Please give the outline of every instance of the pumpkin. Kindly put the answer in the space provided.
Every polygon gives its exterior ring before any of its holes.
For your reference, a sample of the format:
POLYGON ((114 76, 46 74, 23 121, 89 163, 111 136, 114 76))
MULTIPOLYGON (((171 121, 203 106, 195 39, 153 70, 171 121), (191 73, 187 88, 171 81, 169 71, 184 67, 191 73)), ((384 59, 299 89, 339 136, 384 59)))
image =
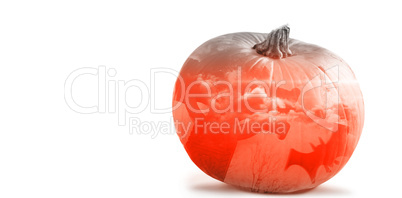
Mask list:
POLYGON ((341 170, 350 158, 357 144, 362 131, 364 116, 364 107, 362 94, 354 74, 346 62, 335 54, 319 46, 289 38, 290 27, 283 26, 267 34, 245 32, 228 34, 216 37, 199 46, 189 57, 184 64, 175 85, 172 107, 176 130, 181 142, 192 161, 206 174, 218 180, 250 191, 284 193, 314 188, 331 178, 341 170))

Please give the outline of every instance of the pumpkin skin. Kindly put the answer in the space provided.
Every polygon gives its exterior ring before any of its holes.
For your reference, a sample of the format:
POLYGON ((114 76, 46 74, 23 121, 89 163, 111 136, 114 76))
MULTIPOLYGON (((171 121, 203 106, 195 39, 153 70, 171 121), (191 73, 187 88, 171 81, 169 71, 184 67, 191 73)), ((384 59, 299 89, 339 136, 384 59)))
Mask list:
POLYGON ((225 183, 253 191, 282 193, 298 191, 316 187, 337 174, 350 158, 357 144, 362 131, 364 116, 364 107, 362 95, 354 74, 344 60, 324 48, 292 39, 287 40, 292 56, 280 58, 273 58, 257 53, 253 46, 267 39, 267 34, 242 32, 223 35, 209 40, 196 49, 189 57, 182 67, 173 95, 173 117, 180 140, 192 161, 204 172, 210 176, 225 183))

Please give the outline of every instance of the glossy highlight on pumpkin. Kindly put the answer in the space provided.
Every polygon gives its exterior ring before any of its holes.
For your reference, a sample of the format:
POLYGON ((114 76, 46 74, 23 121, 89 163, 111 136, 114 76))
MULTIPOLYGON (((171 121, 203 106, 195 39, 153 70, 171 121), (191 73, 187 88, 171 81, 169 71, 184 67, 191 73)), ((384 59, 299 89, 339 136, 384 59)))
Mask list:
POLYGON ((364 107, 362 95, 354 74, 345 61, 326 49, 293 39, 288 39, 289 56, 281 58, 273 58, 257 53, 253 46, 267 39, 267 34, 246 32, 223 35, 205 42, 192 53, 182 67, 173 95, 173 114, 177 132, 184 147, 192 161, 204 172, 213 178, 232 185, 258 192, 292 192, 315 187, 337 174, 350 158, 358 142, 362 130, 364 118, 364 107))

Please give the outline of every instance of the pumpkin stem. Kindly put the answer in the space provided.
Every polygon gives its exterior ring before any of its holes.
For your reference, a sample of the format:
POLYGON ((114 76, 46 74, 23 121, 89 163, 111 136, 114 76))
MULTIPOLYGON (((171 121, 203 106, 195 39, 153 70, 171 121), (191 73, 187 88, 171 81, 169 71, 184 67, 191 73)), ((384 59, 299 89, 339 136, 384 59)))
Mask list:
POLYGON ((253 46, 253 50, 255 48, 257 53, 272 58, 278 59, 285 58, 292 55, 292 54, 289 48, 289 36, 290 28, 286 25, 271 31, 268 35, 266 40, 260 43, 253 46))

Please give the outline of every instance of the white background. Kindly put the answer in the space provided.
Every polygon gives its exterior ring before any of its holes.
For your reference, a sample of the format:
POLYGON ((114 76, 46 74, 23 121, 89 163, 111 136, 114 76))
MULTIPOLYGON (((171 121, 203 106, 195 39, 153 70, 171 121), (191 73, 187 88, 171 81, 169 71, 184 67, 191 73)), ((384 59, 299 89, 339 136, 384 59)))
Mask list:
MULTIPOLYGON (((138 79, 150 86, 150 68, 169 68, 178 71, 190 53, 201 44, 209 39, 222 34, 241 31, 266 32, 281 25, 288 23, 291 29, 290 37, 322 46, 336 53, 348 62, 360 83, 365 101, 365 124, 361 139, 352 158, 341 172, 329 181, 312 191, 284 196, 331 196, 362 197, 370 195, 385 196, 397 196, 400 192, 402 162, 400 154, 402 147, 401 110, 401 61, 402 29, 399 21, 402 17, 399 3, 388 1, 371 2, 367 1, 302 1, 200 1, 196 2, 182 1, 47 1, 0 1, 0 197, 155 197, 159 196, 186 197, 249 197, 278 196, 244 192, 215 180, 202 173, 190 160, 173 130, 163 134, 130 134, 128 125, 118 126, 118 113, 79 114, 68 107, 64 98, 64 85, 69 74, 77 69, 85 67, 98 68, 101 64, 108 69, 114 68, 117 74, 107 80, 114 82, 138 79)), ((97 76, 86 75, 76 79, 73 89, 73 95, 78 104, 85 106, 97 105, 97 76)), ((174 79, 172 75, 160 75, 155 82, 155 104, 157 108, 170 107, 174 79)), ((170 122, 171 113, 153 114, 149 105, 142 113, 129 115, 154 124, 170 122)), ((126 95, 129 105, 134 106, 151 100, 138 100, 139 89, 130 89, 126 95)))

